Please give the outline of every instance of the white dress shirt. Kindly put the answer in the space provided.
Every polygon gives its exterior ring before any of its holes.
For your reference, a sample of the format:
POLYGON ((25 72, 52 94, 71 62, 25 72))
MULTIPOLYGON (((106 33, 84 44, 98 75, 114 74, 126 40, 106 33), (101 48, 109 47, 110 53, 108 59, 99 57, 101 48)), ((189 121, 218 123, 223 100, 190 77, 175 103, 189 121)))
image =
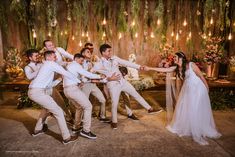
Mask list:
POLYGON ((43 64, 40 69, 38 73, 36 78, 30 83, 29 88, 46 88, 50 85, 53 80, 54 76, 55 71, 56 72, 64 76, 69 78, 75 82, 78 83, 82 82, 78 79, 72 74, 67 71, 61 66, 55 62, 53 61, 44 61, 43 64))
POLYGON ((68 63, 63 61, 63 57, 66 58, 70 59, 71 60, 75 59, 74 58, 74 56, 68 52, 63 49, 64 48, 58 47, 55 49, 55 53, 57 58, 56 62, 61 65, 65 65, 68 63))
POLYGON ((26 76, 28 80, 32 80, 37 77, 38 72, 42 65, 41 63, 37 63, 31 62, 27 65, 26 65, 24 69, 25 73, 26 76))
MULTIPOLYGON (((79 79, 82 79, 82 75, 91 79, 101 79, 100 75, 94 74, 89 72, 82 67, 82 65, 81 65, 75 61, 74 61, 70 63, 69 63, 66 68, 67 68, 68 71, 74 75, 79 79)), ((65 77, 64 76, 63 83, 64 87, 69 86, 76 84, 76 82, 72 79, 65 77)))
MULTIPOLYGON (((136 64, 126 60, 124 60, 116 56, 112 56, 111 58, 107 60, 106 58, 102 57, 101 58, 99 62, 95 63, 94 68, 93 66, 93 70, 99 73, 106 75, 107 77, 111 77, 113 74, 114 73, 119 74, 121 77, 122 75, 120 71, 119 70, 119 65, 125 66, 127 67, 131 67, 137 69, 141 68, 140 67, 140 65, 136 64)), ((122 77, 120 78, 123 79, 122 77)))

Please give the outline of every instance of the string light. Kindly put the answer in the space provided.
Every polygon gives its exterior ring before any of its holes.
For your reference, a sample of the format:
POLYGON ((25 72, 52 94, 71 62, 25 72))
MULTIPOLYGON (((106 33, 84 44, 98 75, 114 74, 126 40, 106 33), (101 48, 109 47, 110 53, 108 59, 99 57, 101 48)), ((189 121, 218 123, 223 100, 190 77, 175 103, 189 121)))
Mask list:
POLYGON ((48 32, 48 36, 51 37, 51 32, 48 32))
POLYGON ((88 31, 86 34, 86 37, 89 37, 88 31))
POLYGON ((212 25, 214 23, 213 18, 211 18, 210 23, 212 25))
POLYGON ((64 33, 66 36, 68 33, 66 29, 64 33))
POLYGON ((202 37, 204 38, 202 39, 206 39, 207 37, 205 33, 202 37))
POLYGON ((179 34, 177 32, 176 36, 176 40, 180 39, 179 38, 179 34))
POLYGON ((135 33, 135 38, 139 37, 138 36, 138 33, 135 33))
POLYGON ((86 36, 85 35, 83 31, 82 33, 82 37, 86 36))
POLYGON ((161 24, 161 20, 159 18, 157 21, 157 25, 160 25, 161 24))
POLYGON ((75 40, 74 34, 72 37, 72 40, 75 40))
POLYGON ((103 33, 103 37, 106 37, 106 33, 104 31, 103 33))
POLYGON ((186 18, 185 20, 184 18, 183 26, 185 27, 187 24, 186 18))
POLYGON ((209 31, 208 36, 211 36, 211 31, 209 31))
POLYGON ((89 43, 91 40, 89 36, 88 39, 89 43))
POLYGON ((191 38, 192 36, 192 34, 190 30, 188 37, 191 38))
POLYGON ((61 31, 60 35, 63 36, 63 31, 61 31))
POLYGON ((122 33, 119 33, 119 37, 117 38, 121 39, 122 37, 122 33))
POLYGON ((155 37, 153 32, 151 32, 150 37, 153 38, 155 37))
POLYGON ((35 30, 33 30, 33 38, 36 38, 37 36, 35 30))
POLYGON ((131 24, 132 27, 135 26, 135 21, 133 20, 131 24))
POLYGON ((228 38, 228 40, 231 40, 232 39, 232 35, 230 31, 228 38))
POLYGON ((102 25, 106 25, 107 23, 106 19, 104 18, 102 22, 102 25))
POLYGON ((172 30, 171 37, 174 37, 174 32, 172 30))
POLYGON ((79 46, 82 47, 82 43, 80 39, 79 44, 79 46))
POLYGON ((180 34, 182 34, 182 30, 180 28, 179 33, 180 34))

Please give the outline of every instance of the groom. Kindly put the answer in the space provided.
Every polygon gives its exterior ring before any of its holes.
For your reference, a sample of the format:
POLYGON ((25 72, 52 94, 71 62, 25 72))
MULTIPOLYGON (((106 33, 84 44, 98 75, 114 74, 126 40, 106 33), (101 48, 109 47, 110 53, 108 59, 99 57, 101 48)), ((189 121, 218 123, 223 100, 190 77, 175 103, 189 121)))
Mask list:
MULTIPOLYGON (((111 97, 112 103, 112 121, 111 126, 113 129, 117 129, 117 110, 120 94, 122 91, 130 95, 135 98, 137 102, 143 106, 144 108, 148 110, 148 113, 152 113, 162 111, 160 110, 155 110, 144 100, 130 83, 123 78, 121 76, 120 78, 112 81, 107 82, 107 86, 111 97)), ((111 46, 107 44, 104 44, 100 46, 100 52, 102 56, 100 60, 95 64, 94 69, 95 71, 105 75, 108 77, 112 76, 113 74, 122 75, 120 71, 119 70, 119 65, 124 65, 122 66, 131 67, 140 70, 145 70, 146 66, 141 66, 137 64, 127 61, 117 57, 118 56, 112 56, 111 47, 111 46)))

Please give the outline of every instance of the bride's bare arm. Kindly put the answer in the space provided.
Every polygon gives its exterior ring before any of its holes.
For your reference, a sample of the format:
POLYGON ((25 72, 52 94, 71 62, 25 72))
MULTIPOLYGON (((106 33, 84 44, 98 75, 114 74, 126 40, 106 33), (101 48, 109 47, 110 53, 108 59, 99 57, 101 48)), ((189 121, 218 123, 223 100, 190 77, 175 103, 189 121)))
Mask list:
POLYGON ((195 63, 192 63, 192 68, 193 70, 196 74, 202 81, 205 85, 208 91, 209 91, 209 87, 206 80, 203 75, 201 71, 195 63))
POLYGON ((147 72, 149 70, 153 70, 159 72, 173 72, 176 68, 176 66, 171 66, 173 67, 165 68, 160 68, 150 67, 146 67, 147 72))

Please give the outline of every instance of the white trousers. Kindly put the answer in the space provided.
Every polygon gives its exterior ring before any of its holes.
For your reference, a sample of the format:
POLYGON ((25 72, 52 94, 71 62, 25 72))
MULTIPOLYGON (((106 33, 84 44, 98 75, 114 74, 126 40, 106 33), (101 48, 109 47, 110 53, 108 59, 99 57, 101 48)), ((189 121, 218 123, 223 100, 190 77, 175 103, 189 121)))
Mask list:
POLYGON ((106 101, 104 96, 100 89, 95 85, 97 84, 91 83, 85 83, 82 88, 82 90, 88 98, 89 99, 90 94, 91 94, 97 98, 101 105, 100 112, 100 116, 101 118, 105 118, 105 111, 106 101))
POLYGON ((28 94, 29 98, 43 107, 45 109, 42 109, 41 114, 40 114, 37 122, 35 128, 36 132, 38 130, 42 130, 43 126, 43 122, 44 122, 49 113, 48 112, 52 113, 53 115, 56 119, 63 138, 64 140, 70 138, 70 134, 67 126, 66 123, 63 111, 57 104, 53 99, 52 97, 47 94, 45 89, 35 88, 31 88, 30 90, 29 88, 28 94))
POLYGON ((117 107, 119 103, 119 100, 121 91, 122 91, 128 94, 133 97, 136 101, 146 109, 149 110, 151 107, 140 95, 131 84, 127 81, 123 79, 121 82, 115 81, 114 81, 107 83, 107 86, 109 90, 111 99, 112 101, 112 121, 113 123, 117 123, 117 107))
MULTIPOLYGON (((81 90, 77 85, 71 85, 73 86, 64 87, 64 93, 66 97, 70 100, 74 102, 73 104, 75 105, 76 109, 76 116, 78 111, 79 113, 81 110, 80 108, 82 107, 84 111, 83 118, 83 130, 87 132, 90 132, 91 124, 91 119, 92 105, 87 97, 81 90)), ((75 120, 76 122, 76 117, 75 120)))

